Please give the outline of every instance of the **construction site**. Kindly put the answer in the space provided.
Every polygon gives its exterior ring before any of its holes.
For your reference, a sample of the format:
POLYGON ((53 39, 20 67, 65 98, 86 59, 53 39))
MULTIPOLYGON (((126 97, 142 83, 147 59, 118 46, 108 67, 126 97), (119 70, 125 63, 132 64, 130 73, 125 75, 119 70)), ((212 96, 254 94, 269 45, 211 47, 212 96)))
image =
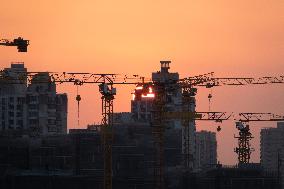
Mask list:
MULTIPOLYGON (((282 136, 284 128, 284 116, 272 113, 259 113, 200 112, 196 111, 196 95, 199 87, 211 88, 228 85, 233 86, 279 84, 284 84, 284 76, 255 78, 219 78, 210 73, 181 79, 178 73, 170 72, 170 61, 160 61, 160 71, 153 72, 151 78, 134 75, 128 76, 124 75, 112 74, 53 72, 28 72, 23 63, 12 63, 10 68, 2 68, 0 78, 0 117, 1 121, 0 154, 1 175, 0 184, 1 188, 80 188, 102 188, 106 189, 117 188, 154 188, 158 189, 167 188, 239 188, 281 188, 284 173, 281 165, 283 150, 282 136), (100 124, 90 125, 83 129, 68 129, 67 122, 67 116, 68 94, 58 94, 55 86, 59 84, 72 83, 77 86, 86 85, 98 85, 101 96, 101 112, 102 120, 100 124), (216 133, 204 130, 197 133, 195 122, 200 121, 208 121, 220 123, 230 119, 235 121, 235 125, 240 134, 234 138, 239 142, 234 151, 238 159, 236 166, 228 166, 220 164, 217 160, 217 146, 216 133), (264 134, 271 130, 263 130, 261 144, 261 163, 250 163, 250 156, 253 151, 250 142, 254 137, 250 130, 249 123, 258 121, 273 122, 278 122, 278 129, 279 141, 270 144, 279 146, 272 150, 268 142, 269 135, 264 134), (135 89, 132 95, 131 106, 131 112, 113 112, 116 92, 120 85, 132 85, 135 89)), ((5 40, 1 45, 10 46, 17 46, 19 52, 26 52, 29 44, 28 40, 18 38, 12 41, 5 40)), ((79 126, 79 112, 81 97, 77 92, 76 100, 79 126)), ((220 132, 222 128, 218 127, 216 132, 220 132)), ((212 98, 209 93, 208 100, 212 98)))
MULTIPOLYGON (((246 77, 216 77, 213 72, 195 76, 181 78, 179 72, 170 72, 171 60, 162 60, 160 64, 160 69, 153 72, 150 78, 135 74, 127 75, 114 73, 50 72, 41 70, 30 72, 23 62, 13 62, 9 68, 0 67, 0 189, 28 189, 32 188, 45 189, 59 189, 63 188, 76 189, 80 188, 119 189, 241 189, 255 188, 260 189, 284 189, 284 115, 271 112, 233 112, 211 111, 212 92, 208 94, 209 111, 198 111, 196 107, 196 98, 199 88, 211 89, 217 87, 231 86, 232 87, 278 85, 280 89, 284 87, 284 76, 246 77), (101 100, 101 104, 94 106, 101 110, 101 122, 97 124, 90 124, 81 128, 71 129, 67 120, 68 116, 68 103, 75 100, 77 105, 77 125, 80 126, 80 103, 82 98, 79 93, 79 86, 94 86, 98 86, 100 96, 93 97, 101 100), (238 159, 235 165, 223 165, 218 161, 217 148, 219 148, 216 135, 223 130, 219 125, 215 132, 204 130, 196 131, 196 122, 208 122, 221 123, 228 120, 234 121, 238 135, 232 137, 238 144, 232 151, 238 159), (262 128, 260 135, 260 163, 251 162, 251 154, 255 151, 250 142, 255 136, 250 127, 251 122, 272 122, 278 128, 262 128), (130 112, 114 112, 114 104, 117 93, 121 86, 129 86, 133 87, 130 112), (57 86, 59 85, 72 84, 77 88, 76 99, 69 99, 67 93, 58 93, 57 86)), ((19 37, 12 40, 6 39, 0 40, 0 45, 16 47, 19 53, 27 53, 30 44, 29 40, 19 37)))

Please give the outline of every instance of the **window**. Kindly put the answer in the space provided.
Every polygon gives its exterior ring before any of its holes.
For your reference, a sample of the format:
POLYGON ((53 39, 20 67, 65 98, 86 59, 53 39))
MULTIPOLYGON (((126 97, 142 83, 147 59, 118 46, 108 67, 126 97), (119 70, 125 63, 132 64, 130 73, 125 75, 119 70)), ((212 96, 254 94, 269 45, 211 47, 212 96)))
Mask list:
POLYGON ((17 126, 22 127, 23 127, 23 120, 17 120, 17 126))
POLYGON ((9 117, 14 117, 14 112, 9 112, 9 117))
POLYGON ((29 99, 29 103, 33 103, 37 102, 37 98, 38 100, 37 96, 29 96, 28 99, 29 99))
POLYGON ((31 108, 32 110, 37 109, 38 106, 34 104, 31 104, 28 106, 30 110, 31 108))
POLYGON ((55 109, 56 107, 56 105, 52 104, 48 104, 48 109, 55 109))
POLYGON ((48 124, 53 125, 55 125, 55 120, 51 119, 48 119, 48 124))
POLYGON ((10 97, 9 100, 9 101, 13 103, 14 101, 14 97, 10 97))
POLYGON ((36 125, 38 122, 38 120, 34 119, 30 119, 29 122, 29 124, 34 125, 36 125))
POLYGON ((29 117, 37 117, 38 116, 38 112, 37 112, 31 111, 33 112, 29 112, 28 116, 29 114, 29 117))
POLYGON ((14 105, 13 104, 9 104, 9 109, 14 109, 14 105))
POLYGON ((18 110, 22 111, 23 110, 23 106, 21 105, 17 105, 17 110, 18 110))
POLYGON ((23 113, 21 112, 17 112, 17 117, 22 117, 23 115, 23 113))
POLYGON ((25 98, 23 97, 18 97, 17 100, 17 105, 21 105, 25 104, 25 98))

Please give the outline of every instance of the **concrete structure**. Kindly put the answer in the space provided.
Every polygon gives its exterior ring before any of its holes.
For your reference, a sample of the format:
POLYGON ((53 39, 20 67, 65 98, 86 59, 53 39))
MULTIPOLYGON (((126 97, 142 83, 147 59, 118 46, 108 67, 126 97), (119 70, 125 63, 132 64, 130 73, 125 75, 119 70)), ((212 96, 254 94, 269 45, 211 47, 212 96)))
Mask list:
POLYGON ((278 122, 277 124, 277 128, 266 128, 261 130, 260 146, 261 160, 261 164, 265 170, 273 171, 277 171, 279 174, 279 180, 282 184, 282 188, 284 188, 284 166, 283 168, 284 160, 284 122, 278 122))
MULTIPOLYGON (((170 66, 169 68, 170 61, 161 61, 161 70, 156 72, 152 72, 152 80, 155 84, 155 82, 166 83, 165 89, 167 94, 166 100, 165 111, 171 112, 184 111, 190 111, 194 112, 196 107, 196 103, 194 95, 192 96, 190 102, 187 103, 183 102, 182 90, 178 83, 179 77, 179 73, 173 73, 169 72, 170 66)), ((151 114, 153 101, 155 94, 155 90, 152 94, 152 92, 149 85, 149 90, 145 91, 144 87, 140 86, 137 86, 134 97, 131 102, 131 111, 134 120, 142 122, 150 122, 151 118, 151 114)), ((196 158, 195 155, 195 134, 196 130, 195 121, 185 122, 186 126, 184 124, 182 127, 182 121, 178 120, 168 120, 166 124, 167 128, 166 132, 172 132, 171 128, 180 128, 182 133, 181 141, 182 141, 182 153, 184 157, 188 155, 190 159, 190 166, 193 170, 195 164, 194 162, 196 158), (188 150, 184 149, 186 142, 189 149, 188 150)))
POLYGON ((204 131, 199 131, 201 132, 196 132, 196 165, 197 169, 201 170, 205 170, 216 166, 217 162, 217 144, 216 135, 214 132, 204 131))
POLYGON ((0 77, 0 131, 5 132, 21 132, 22 134, 26 134, 34 136, 41 135, 67 133, 67 94, 56 94, 56 85, 52 82, 48 73, 41 73, 34 76, 29 84, 27 84, 27 69, 25 68, 23 63, 12 63, 11 68, 5 68, 0 77))
POLYGON ((143 98, 140 100, 133 99, 131 102, 131 111, 133 115, 133 120, 135 120, 141 122, 150 122, 151 120, 151 111, 153 100, 152 98, 143 98))
MULTIPOLYGON (((182 99, 182 93, 181 89, 177 83, 179 79, 179 73, 169 73, 169 61, 161 61, 161 70, 156 72, 152 72, 152 81, 155 82, 168 83, 165 87, 167 92, 166 107, 166 111, 178 111, 181 109, 182 99)), ((138 121, 145 122, 151 122, 151 116, 153 100, 155 96, 155 91, 152 91, 151 86, 137 86, 135 90, 135 95, 131 102, 131 112, 133 115, 133 119, 138 121)), ((180 122, 175 121, 171 121, 174 126, 181 127, 180 122)))

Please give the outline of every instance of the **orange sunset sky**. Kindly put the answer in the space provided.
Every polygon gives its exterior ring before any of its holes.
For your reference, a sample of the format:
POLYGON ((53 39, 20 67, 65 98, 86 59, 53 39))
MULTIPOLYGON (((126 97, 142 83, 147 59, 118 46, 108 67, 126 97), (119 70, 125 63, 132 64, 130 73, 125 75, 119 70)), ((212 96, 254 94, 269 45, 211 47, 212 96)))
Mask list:
MULTIPOLYGON (((151 72, 160 70, 159 60, 172 60, 171 71, 179 72, 181 77, 193 76, 214 71, 216 76, 237 77, 252 77, 284 75, 284 0, 197 0, 85 0, 50 0, 46 1, 36 0, 1 0, 0 23, 0 38, 12 39, 19 36, 29 39, 31 44, 27 53, 18 53, 15 47, 0 47, 0 68, 9 67, 11 62, 24 62, 29 71, 52 71, 110 73, 138 74, 150 77, 151 72)), ((212 111, 259 112, 269 112, 284 114, 284 85, 265 85, 261 86, 231 87, 226 86, 213 88, 212 111)), ((84 128, 88 124, 100 121, 101 104, 97 85, 81 86, 80 93, 82 97, 80 127, 84 128)), ((236 164, 236 156, 233 152, 236 142, 233 136, 237 131, 233 122, 228 121, 221 124, 223 130, 217 134, 218 144, 218 159, 224 164, 236 164)), ((76 87, 71 85, 61 85, 57 87, 60 92, 67 92, 69 99, 69 109, 68 128, 76 128, 76 87)), ((131 92, 134 86, 120 86, 118 92, 115 103, 115 111, 130 111, 131 92)), ((256 150, 251 157, 253 162, 259 162, 259 133, 261 128, 271 126, 276 127, 276 123, 265 123, 250 123, 254 137, 253 146, 256 150)), ((208 111, 208 101, 207 97, 210 90, 200 88, 197 97, 197 111, 208 111)), ((217 124, 208 122, 197 122, 197 129, 216 131, 217 124)))

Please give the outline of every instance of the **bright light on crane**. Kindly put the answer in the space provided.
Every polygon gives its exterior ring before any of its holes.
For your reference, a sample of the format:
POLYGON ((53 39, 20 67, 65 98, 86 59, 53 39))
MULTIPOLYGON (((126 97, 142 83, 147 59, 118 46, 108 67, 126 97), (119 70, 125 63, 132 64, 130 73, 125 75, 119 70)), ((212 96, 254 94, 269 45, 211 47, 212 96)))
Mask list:
POLYGON ((137 85, 133 94, 132 95, 132 100, 138 99, 136 100, 141 100, 141 98, 154 98, 155 96, 155 94, 154 94, 152 86, 146 85, 137 85))
POLYGON ((145 98, 154 98, 155 97, 155 93, 154 95, 152 87, 148 87, 148 93, 146 94, 142 94, 142 96, 140 97, 145 98))
POLYGON ((153 93, 153 91, 152 87, 149 87, 149 93, 153 93))
POLYGON ((155 96, 155 94, 151 93, 149 93, 145 95, 143 94, 142 93, 142 98, 154 98, 155 96))
POLYGON ((143 88, 143 86, 138 86, 137 85, 136 90, 142 90, 143 88))

